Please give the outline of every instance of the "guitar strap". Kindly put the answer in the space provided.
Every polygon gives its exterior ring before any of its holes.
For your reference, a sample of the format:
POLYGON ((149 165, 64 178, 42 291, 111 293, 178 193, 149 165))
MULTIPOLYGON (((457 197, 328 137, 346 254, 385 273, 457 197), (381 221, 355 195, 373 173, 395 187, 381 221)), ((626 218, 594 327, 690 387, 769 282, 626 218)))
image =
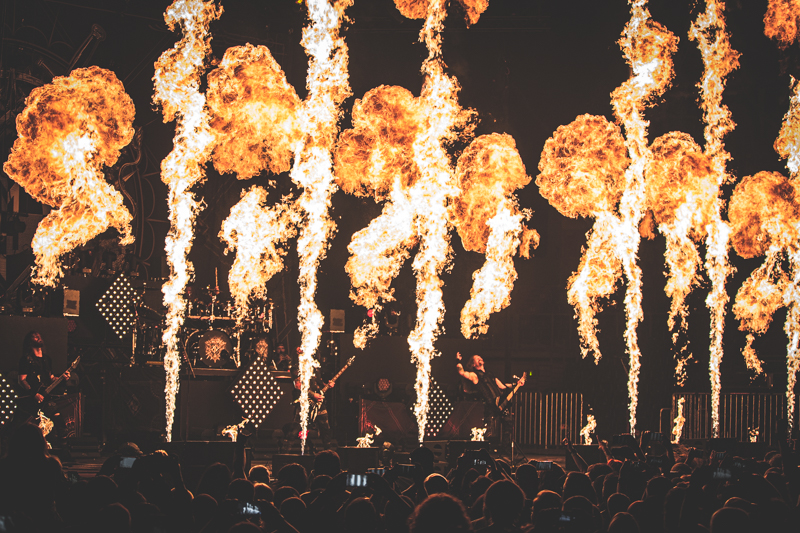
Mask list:
POLYGON ((497 397, 501 396, 501 391, 497 385, 495 376, 491 372, 485 371, 480 371, 476 369, 474 371, 478 377, 478 381, 477 388, 486 403, 490 405, 495 405, 497 397))

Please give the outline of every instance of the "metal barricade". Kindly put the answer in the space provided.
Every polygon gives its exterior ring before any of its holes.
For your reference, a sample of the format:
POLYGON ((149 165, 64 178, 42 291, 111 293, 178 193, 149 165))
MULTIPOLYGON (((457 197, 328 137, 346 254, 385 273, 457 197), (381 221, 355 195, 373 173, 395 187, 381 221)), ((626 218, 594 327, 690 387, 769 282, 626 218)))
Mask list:
MULTIPOLYGON (((772 445, 778 421, 786 416, 786 399, 782 393, 725 393, 720 395, 719 415, 720 419, 720 438, 734 438, 742 442, 760 442, 772 445)), ((711 393, 673 393, 672 406, 672 419, 677 418, 679 399, 684 398, 683 415, 685 419, 681 439, 708 439, 712 437, 711 400, 711 393)))
POLYGON ((583 396, 579 393, 551 392, 547 393, 539 392, 520 392, 516 397, 514 402, 515 416, 515 440, 518 445, 529 445, 546 447, 560 446, 564 437, 570 436, 574 442, 578 442, 583 419, 583 396))

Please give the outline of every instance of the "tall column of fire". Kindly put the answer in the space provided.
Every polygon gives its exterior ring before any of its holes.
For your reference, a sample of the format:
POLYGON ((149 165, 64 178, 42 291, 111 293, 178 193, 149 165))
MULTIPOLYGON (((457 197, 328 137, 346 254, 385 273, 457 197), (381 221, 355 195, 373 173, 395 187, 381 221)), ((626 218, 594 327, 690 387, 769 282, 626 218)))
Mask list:
POLYGON ((221 15, 222 8, 215 7, 213 1, 191 0, 176 0, 165 11, 165 20, 171 31, 180 26, 184 36, 174 47, 164 52, 155 64, 155 90, 153 100, 162 107, 165 122, 176 120, 173 151, 161 163, 161 179, 169 187, 168 198, 169 216, 171 227, 166 239, 166 255, 170 270, 170 278, 162 288, 166 309, 166 325, 161 339, 165 347, 164 366, 166 374, 166 439, 171 440, 180 364, 178 337, 185 315, 185 290, 194 270, 187 257, 192 245, 194 218, 202 206, 190 189, 205 180, 205 165, 213 147, 214 137, 210 128, 205 96, 199 90, 205 59, 210 47, 209 23, 221 15))

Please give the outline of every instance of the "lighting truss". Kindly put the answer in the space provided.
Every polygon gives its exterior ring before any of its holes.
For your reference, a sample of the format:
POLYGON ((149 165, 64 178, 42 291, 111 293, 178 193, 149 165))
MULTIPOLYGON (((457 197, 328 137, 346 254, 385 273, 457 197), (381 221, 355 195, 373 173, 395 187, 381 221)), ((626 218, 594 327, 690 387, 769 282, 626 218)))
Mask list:
POLYGON ((138 302, 139 296, 128 280, 124 275, 120 275, 111 285, 108 289, 98 301, 96 305, 100 313, 112 328, 118 337, 122 339, 130 333, 135 324, 135 318, 134 307, 138 302))
POLYGON ((18 397, 11 383, 0 374, 0 427, 4 426, 12 420, 16 407, 18 397))
POLYGON ((235 400, 240 406, 248 419, 257 427, 262 423, 284 394, 278 383, 269 373, 266 360, 259 356, 240 377, 232 388, 231 392, 235 400))
POLYGON ((454 405, 447 397, 444 392, 432 376, 430 380, 429 399, 429 409, 427 417, 426 432, 426 438, 434 437, 438 434, 449 418, 454 409, 454 405))

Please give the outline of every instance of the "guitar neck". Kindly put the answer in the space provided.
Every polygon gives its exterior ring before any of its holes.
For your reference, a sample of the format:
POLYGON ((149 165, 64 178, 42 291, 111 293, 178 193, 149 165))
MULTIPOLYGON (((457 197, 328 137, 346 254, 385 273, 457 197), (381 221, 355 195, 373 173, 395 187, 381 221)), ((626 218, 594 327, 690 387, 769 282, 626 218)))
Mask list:
POLYGON ((346 369, 350 366, 351 362, 348 362, 335 376, 324 385, 320 391, 323 394, 333 386, 338 378, 344 373, 346 369))

